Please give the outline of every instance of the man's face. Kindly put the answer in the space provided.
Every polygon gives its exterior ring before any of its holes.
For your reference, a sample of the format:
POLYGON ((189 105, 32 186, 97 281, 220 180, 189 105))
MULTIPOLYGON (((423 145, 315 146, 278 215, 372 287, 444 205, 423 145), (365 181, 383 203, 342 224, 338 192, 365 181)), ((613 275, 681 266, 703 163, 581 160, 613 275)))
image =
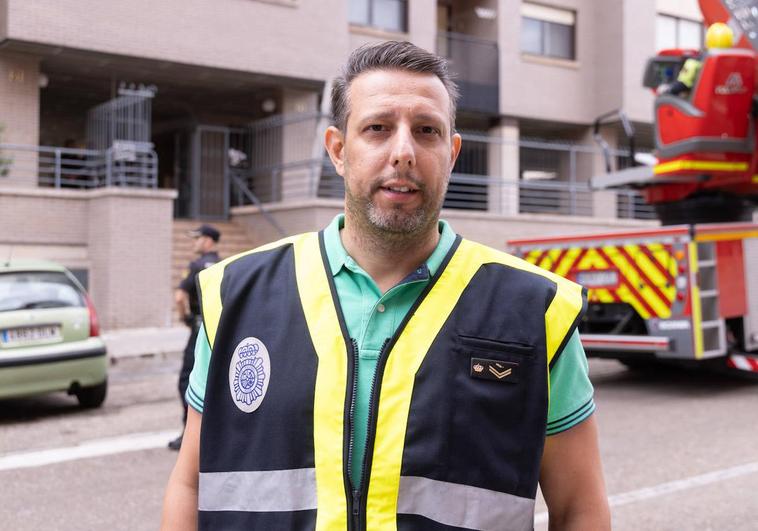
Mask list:
POLYGON ((333 127, 327 134, 327 146, 338 173, 345 179, 347 212, 353 219, 383 233, 414 235, 421 233, 436 224, 448 184, 449 176, 460 149, 460 136, 451 134, 449 95, 442 83, 435 75, 414 73, 398 70, 377 70, 364 73, 354 79, 349 88, 349 116, 344 134, 333 127))
POLYGON ((209 236, 200 235, 195 237, 194 236, 193 247, 193 252, 196 254, 204 254, 209 246, 209 242, 212 242, 212 240, 209 236))

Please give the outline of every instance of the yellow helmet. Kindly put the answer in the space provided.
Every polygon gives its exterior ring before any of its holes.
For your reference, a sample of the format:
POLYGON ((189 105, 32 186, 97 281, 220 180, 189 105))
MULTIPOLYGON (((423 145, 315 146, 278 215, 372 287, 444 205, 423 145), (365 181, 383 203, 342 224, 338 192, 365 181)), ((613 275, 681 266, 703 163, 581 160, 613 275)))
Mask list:
POLYGON ((733 46, 733 33, 730 27, 724 23, 718 22, 711 25, 706 32, 705 41, 705 46, 707 49, 720 48, 729 48, 733 46))

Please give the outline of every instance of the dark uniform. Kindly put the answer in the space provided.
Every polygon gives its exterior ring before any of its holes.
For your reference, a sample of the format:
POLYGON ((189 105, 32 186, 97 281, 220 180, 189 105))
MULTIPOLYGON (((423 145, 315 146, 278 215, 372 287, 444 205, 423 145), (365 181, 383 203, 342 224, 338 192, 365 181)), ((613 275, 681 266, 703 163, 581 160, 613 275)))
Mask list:
POLYGON ((191 329, 191 333, 184 350, 183 361, 178 382, 178 388, 184 408, 184 420, 186 424, 187 412, 187 406, 185 395, 188 386, 190 374, 194 364, 194 350, 201 320, 201 312, 196 282, 198 273, 203 270, 220 261, 219 255, 215 251, 204 254, 189 264, 189 269, 186 276, 180 283, 178 288, 188 293, 190 313, 186 318, 185 322, 191 329))

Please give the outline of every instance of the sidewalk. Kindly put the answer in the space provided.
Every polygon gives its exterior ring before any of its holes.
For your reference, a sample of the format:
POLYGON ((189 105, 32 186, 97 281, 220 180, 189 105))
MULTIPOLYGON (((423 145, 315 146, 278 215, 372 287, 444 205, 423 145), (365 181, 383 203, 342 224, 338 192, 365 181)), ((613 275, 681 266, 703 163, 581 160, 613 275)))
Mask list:
POLYGON ((185 326, 174 326, 176 327, 126 329, 103 332, 101 336, 107 345, 108 355, 113 361, 120 358, 154 356, 158 356, 183 352, 191 330, 185 326))

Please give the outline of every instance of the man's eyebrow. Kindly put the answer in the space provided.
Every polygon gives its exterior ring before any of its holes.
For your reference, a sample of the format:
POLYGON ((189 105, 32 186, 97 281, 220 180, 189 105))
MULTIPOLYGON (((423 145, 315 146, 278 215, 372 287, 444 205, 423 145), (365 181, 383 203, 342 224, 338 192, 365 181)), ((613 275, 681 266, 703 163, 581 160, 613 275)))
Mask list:
MULTIPOLYGON (((375 120, 380 121, 390 119, 395 117, 395 112, 391 111, 378 111, 380 112, 371 113, 366 115, 359 120, 363 123, 375 120)), ((413 115, 414 121, 421 122, 443 122, 445 118, 440 115, 429 113, 421 113, 413 115)))
POLYGON ((359 120, 363 122, 375 120, 384 120, 392 118, 396 115, 393 111, 381 111, 379 112, 371 113, 366 115, 359 120))
POLYGON ((425 113, 421 113, 414 116, 414 119, 418 121, 437 122, 444 121, 444 117, 440 115, 425 113))

